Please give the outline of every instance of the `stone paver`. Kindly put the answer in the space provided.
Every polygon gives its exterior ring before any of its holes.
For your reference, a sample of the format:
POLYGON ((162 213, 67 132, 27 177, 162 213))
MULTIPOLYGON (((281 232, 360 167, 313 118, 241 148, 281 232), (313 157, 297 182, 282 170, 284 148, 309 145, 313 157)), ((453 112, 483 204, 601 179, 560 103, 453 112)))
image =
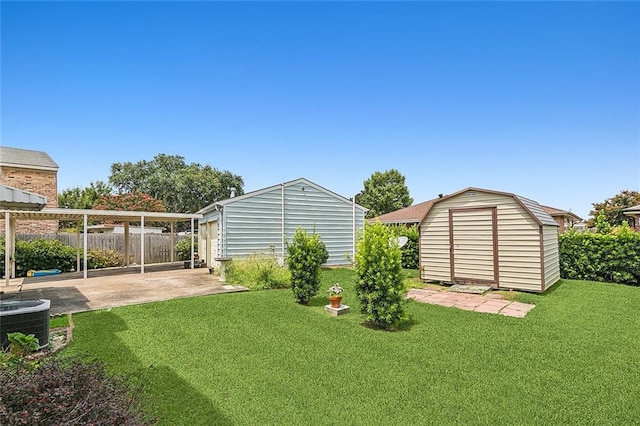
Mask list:
POLYGON ((458 293, 454 293, 443 290, 430 288, 426 289, 410 289, 407 294, 407 298, 411 298, 423 303, 433 304, 448 307, 455 307, 464 310, 485 313, 500 314, 506 316, 523 318, 535 305, 507 300, 500 294, 491 293, 484 295, 458 293))

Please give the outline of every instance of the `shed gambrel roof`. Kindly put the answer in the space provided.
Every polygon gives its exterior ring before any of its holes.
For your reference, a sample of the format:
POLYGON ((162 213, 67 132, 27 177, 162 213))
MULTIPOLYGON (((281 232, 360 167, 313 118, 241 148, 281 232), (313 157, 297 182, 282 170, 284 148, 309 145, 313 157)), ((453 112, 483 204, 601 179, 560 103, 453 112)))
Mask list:
MULTIPOLYGON (((285 187, 296 185, 301 183, 313 187, 319 191, 327 194, 348 204, 352 204, 351 200, 310 181, 304 178, 299 178, 294 180, 274 185, 257 190, 238 196, 218 201, 211 204, 203 208, 196 213, 201 214, 206 214, 220 207, 243 200, 258 195, 278 189, 284 186, 285 187)), ((360 209, 365 212, 369 210, 355 203, 356 208, 360 209)))
POLYGON ((535 201, 512 193, 470 187, 460 191, 441 197, 411 206, 370 219, 370 221, 379 221, 383 223, 398 224, 421 223, 429 212, 433 205, 441 201, 469 191, 474 191, 490 193, 513 197, 523 208, 529 212, 536 222, 542 225, 559 226, 547 211, 540 204, 535 201))
POLYGON ((48 154, 42 151, 30 150, 18 148, 6 147, 0 147, 0 166, 11 167, 37 169, 51 171, 58 171, 58 166, 51 158, 48 154))

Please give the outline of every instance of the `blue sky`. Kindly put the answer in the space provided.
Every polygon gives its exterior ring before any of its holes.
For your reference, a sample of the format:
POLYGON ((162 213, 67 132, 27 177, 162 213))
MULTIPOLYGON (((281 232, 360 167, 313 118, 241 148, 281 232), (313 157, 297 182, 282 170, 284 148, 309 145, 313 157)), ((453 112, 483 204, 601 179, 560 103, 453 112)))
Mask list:
POLYGON ((587 217, 593 202, 600 202, 625 189, 640 190, 640 2, 1 2, 1 144, 45 151, 59 164, 59 190, 108 179, 112 162, 150 160, 158 153, 173 154, 243 176, 246 192, 303 176, 348 198, 357 193, 373 172, 397 168, 404 176, 415 203, 472 186, 515 193, 587 217))

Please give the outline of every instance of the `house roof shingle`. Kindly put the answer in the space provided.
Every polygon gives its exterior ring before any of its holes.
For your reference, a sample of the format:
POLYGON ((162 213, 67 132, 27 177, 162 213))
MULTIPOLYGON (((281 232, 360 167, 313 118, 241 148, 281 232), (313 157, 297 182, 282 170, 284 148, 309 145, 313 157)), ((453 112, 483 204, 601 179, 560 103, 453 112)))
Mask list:
POLYGON ((555 208, 549 206, 541 205, 541 206, 547 213, 553 217, 560 216, 568 216, 577 221, 582 221, 582 218, 572 212, 555 208))
POLYGON ((434 199, 391 212, 384 214, 369 220, 374 221, 378 220, 383 223, 392 224, 400 224, 419 223, 437 199, 434 199))
POLYGON ((0 147, 0 166, 11 167, 16 167, 38 169, 52 171, 58 171, 58 166, 51 158, 48 154, 42 151, 29 150, 25 149, 9 147, 0 147))

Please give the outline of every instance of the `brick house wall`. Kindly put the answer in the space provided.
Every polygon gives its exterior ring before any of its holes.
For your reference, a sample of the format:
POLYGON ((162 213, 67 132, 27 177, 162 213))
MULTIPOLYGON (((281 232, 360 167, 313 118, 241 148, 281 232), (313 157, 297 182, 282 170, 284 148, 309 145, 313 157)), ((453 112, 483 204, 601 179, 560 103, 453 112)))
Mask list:
POLYGON ((558 231, 559 234, 564 233, 566 229, 565 224, 565 217, 563 216, 553 216, 553 219, 559 224, 558 231))
MULTIPOLYGON (((42 195, 47 197, 47 208, 57 208, 57 172, 26 168, 2 166, 0 173, 0 184, 42 195)), ((44 220, 40 221, 16 221, 16 234, 46 234, 57 233, 58 229, 58 221, 54 220, 44 220)), ((4 230, 4 220, 0 220, 0 230, 4 230)))

